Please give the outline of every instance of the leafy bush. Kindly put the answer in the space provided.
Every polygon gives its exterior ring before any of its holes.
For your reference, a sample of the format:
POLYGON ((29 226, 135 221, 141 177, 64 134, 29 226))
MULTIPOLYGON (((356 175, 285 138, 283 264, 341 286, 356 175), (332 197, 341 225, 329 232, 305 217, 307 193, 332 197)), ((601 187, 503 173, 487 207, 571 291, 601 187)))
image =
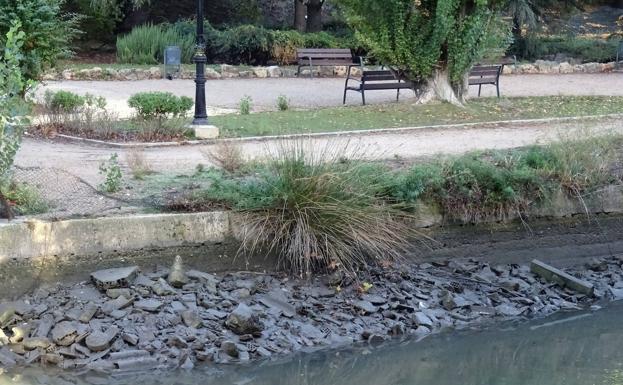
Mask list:
POLYGON ((100 175, 103 175, 105 177, 105 181, 101 184, 100 188, 104 191, 109 193, 113 193, 118 192, 121 188, 122 176, 122 172, 118 160, 118 154, 114 152, 111 156, 108 161, 101 163, 99 169, 100 175))
POLYGON ((32 215, 44 213, 48 211, 49 207, 46 201, 41 196, 38 190, 23 183, 11 182, 3 186, 0 186, 0 194, 4 196, 10 203, 16 215, 32 215))
MULTIPOLYGON (((289 64, 296 61, 296 48, 334 48, 345 47, 358 48, 355 39, 351 36, 344 38, 338 38, 325 32, 302 34, 296 31, 269 30, 255 25, 244 25, 222 30, 218 30, 206 22, 204 26, 204 36, 206 44, 206 55, 209 62, 215 63, 265 65, 268 61, 273 60, 280 64, 289 64)), ((129 34, 119 37, 117 41, 117 51, 118 61, 122 63, 139 64, 151 64, 162 63, 164 48, 169 45, 179 45, 182 51, 182 63, 191 63, 195 47, 195 21, 179 21, 173 24, 145 25, 134 28, 129 34)))
POLYGON ((510 52, 522 59, 529 60, 546 59, 550 60, 554 59, 557 54, 576 59, 585 62, 607 62, 615 60, 618 41, 593 38, 581 38, 569 36, 543 36, 529 35, 524 38, 514 43, 510 48, 510 52))
POLYGON ((289 99, 284 95, 279 95, 277 99, 277 107, 279 111, 287 111, 289 108, 289 99))
POLYGON ((143 92, 132 95, 128 101, 128 105, 132 108, 136 109, 139 116, 145 119, 150 119, 155 118, 160 119, 170 117, 183 117, 192 107, 194 103, 191 98, 184 96, 179 97, 169 92, 143 92))
POLYGON ((61 91, 56 91, 46 90, 44 97, 44 106, 48 112, 56 114, 70 114, 78 112, 79 110, 83 108, 86 102, 86 98, 77 94, 67 91, 59 90, 61 91))
POLYGON ((240 64, 265 65, 271 57, 272 35, 269 31, 264 28, 250 25, 245 25, 226 30, 223 33, 220 56, 223 61, 230 64, 240 64))
POLYGON ((11 219, 13 215, 11 207, 5 194, 11 181, 11 169, 21 142, 21 128, 28 120, 22 117, 27 113, 26 103, 20 97, 32 82, 24 79, 20 65, 20 59, 22 55, 22 49, 26 35, 21 29, 20 21, 14 21, 10 29, 6 34, 4 41, 5 48, 0 61, 0 106, 0 210, 0 215, 11 219))
POLYGON ((117 58, 119 63, 142 64, 154 64, 163 63, 164 53, 164 49, 168 46, 180 46, 182 54, 182 62, 187 63, 192 62, 192 58, 195 50, 195 39, 194 34, 188 34, 183 29, 175 27, 177 25, 164 24, 156 25, 149 24, 136 27, 128 34, 117 38, 117 58))
POLYGON ((251 113, 252 105, 252 100, 250 96, 245 96, 240 100, 239 105, 239 111, 241 115, 248 115, 251 113))
POLYGON ((22 49, 22 54, 19 58, 20 65, 25 79, 38 79, 40 74, 48 67, 53 65, 60 59, 68 57, 72 54, 70 47, 71 41, 80 33, 76 27, 80 21, 80 17, 73 14, 66 14, 61 11, 65 0, 22 0, 18 1, 0 1, 0 47, 6 44, 5 36, 15 21, 19 21, 24 35, 24 43, 22 49))

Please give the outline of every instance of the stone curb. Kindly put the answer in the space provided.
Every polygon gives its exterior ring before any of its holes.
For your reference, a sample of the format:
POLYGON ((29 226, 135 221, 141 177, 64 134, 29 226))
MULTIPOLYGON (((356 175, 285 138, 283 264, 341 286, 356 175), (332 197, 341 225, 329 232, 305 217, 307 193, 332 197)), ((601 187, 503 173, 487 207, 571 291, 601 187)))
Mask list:
MULTIPOLYGON (((0 224, 0 265, 10 261, 21 261, 37 259, 53 256, 74 256, 104 254, 120 254, 148 248, 161 248, 223 243, 227 238, 235 238, 240 232, 236 223, 238 219, 229 211, 216 211, 190 214, 161 214, 54 221, 24 220, 8 223, 0 224)), ((589 196, 585 196, 582 201, 571 199, 562 192, 540 207, 535 207, 526 214, 527 218, 562 218, 589 214, 623 214, 623 185, 610 185, 589 196)), ((441 226, 453 223, 446 218, 434 207, 422 204, 416 210, 417 221, 413 224, 417 228, 425 228, 441 226)), ((478 223, 488 223, 496 221, 492 219, 478 223)), ((526 219, 512 216, 510 219, 526 219)))
POLYGON ((378 134, 389 134, 394 133, 399 134, 414 131, 464 128, 468 129, 473 128, 489 128, 494 129, 501 125, 556 123, 570 122, 588 120, 595 120, 611 118, 623 118, 623 114, 606 114, 602 115, 593 115, 569 117, 545 118, 510 120, 435 125, 389 128, 354 130, 300 134, 270 135, 264 136, 255 136, 236 138, 225 138, 201 140, 193 140, 174 142, 153 142, 147 143, 133 142, 125 143, 111 142, 100 140, 83 138, 64 134, 58 134, 55 136, 70 142, 124 149, 141 148, 150 148, 169 147, 193 145, 205 145, 214 144, 220 142, 234 142, 239 143, 302 138, 316 138, 350 136, 362 136, 378 134))
POLYGON ((0 265, 11 260, 21 260, 52 256, 107 254, 126 251, 139 250, 145 248, 160 248, 207 243, 219 243, 224 241, 230 230, 228 212, 206 212, 195 214, 162 214, 96 218, 92 219, 76 219, 56 221, 25 220, 0 224, 0 265))
MULTIPOLYGON (((117 81, 130 81, 163 79, 162 68, 155 66, 147 69, 135 68, 116 69, 111 67, 96 67, 78 70, 68 69, 58 72, 54 71, 43 74, 41 81, 70 80, 117 81)), ((591 73, 604 73, 616 71, 616 62, 602 63, 594 63, 572 64, 568 62, 559 62, 538 60, 533 63, 514 64, 506 65, 503 73, 507 75, 516 74, 568 74, 591 73)), ((253 67, 241 67, 223 64, 218 71, 210 67, 206 68, 206 78, 210 80, 220 79, 243 78, 287 78, 296 77, 296 71, 293 67, 281 66, 253 67)), ((321 66, 314 70, 314 76, 321 77, 345 77, 347 70, 345 66, 321 66)), ((182 70, 180 79, 194 79, 194 71, 182 70)), ((304 68, 300 74, 304 77, 309 77, 310 69, 304 68)), ((353 75, 359 76, 359 68, 353 68, 353 75)))

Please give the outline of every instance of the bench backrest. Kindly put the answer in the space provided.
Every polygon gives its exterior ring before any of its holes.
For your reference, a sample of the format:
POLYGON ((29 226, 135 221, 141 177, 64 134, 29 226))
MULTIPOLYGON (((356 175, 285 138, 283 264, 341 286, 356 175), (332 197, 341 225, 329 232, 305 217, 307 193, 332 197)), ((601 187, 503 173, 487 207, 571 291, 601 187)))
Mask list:
POLYGON ((396 81, 398 80, 395 75, 391 71, 387 70, 372 70, 368 71, 363 71, 361 79, 363 82, 378 81, 389 81, 391 80, 396 81))
POLYGON ((477 65, 473 66, 469 73, 470 78, 474 77, 483 78, 498 78, 501 73, 503 65, 494 64, 496 65, 477 65))
POLYGON ((305 48, 303 49, 297 49, 297 58, 299 61, 303 60, 307 60, 311 58, 313 62, 322 61, 342 62, 347 63, 353 63, 353 55, 350 49, 335 49, 313 48, 305 48))

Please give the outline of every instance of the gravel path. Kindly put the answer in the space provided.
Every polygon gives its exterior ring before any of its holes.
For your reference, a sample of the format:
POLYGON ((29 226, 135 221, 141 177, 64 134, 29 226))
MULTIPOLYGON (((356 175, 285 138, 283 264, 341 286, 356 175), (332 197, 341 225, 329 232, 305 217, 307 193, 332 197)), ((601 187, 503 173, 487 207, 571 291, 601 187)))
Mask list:
MULTIPOLYGON (((278 95, 286 95, 290 100, 291 106, 297 108, 331 107, 342 105, 343 78, 317 78, 313 79, 281 78, 272 79, 240 79, 212 80, 207 82, 207 102, 211 114, 231 112, 232 109, 236 109, 241 98, 247 95, 251 97, 256 110, 274 110, 278 95)), ((504 96, 586 95, 623 95, 623 73, 603 74, 535 75, 521 75, 503 76, 501 80, 501 91, 504 96)), ((87 92, 108 98, 109 106, 123 116, 131 114, 126 101, 134 93, 144 91, 169 91, 179 95, 194 96, 194 83, 190 80, 145 80, 143 81, 78 81, 50 82, 39 90, 42 94, 46 89, 57 90, 61 89, 83 94, 87 92)), ((378 91, 367 94, 368 103, 387 103, 395 100, 395 91, 378 91)), ((349 105, 360 105, 361 99, 357 92, 350 92, 347 100, 349 105)), ((495 86, 484 86, 482 96, 495 96, 495 86)), ((409 100, 414 96, 409 92, 402 92, 402 100, 409 100)), ((470 96, 476 96, 477 88, 470 87, 470 96)))
MULTIPOLYGON (((398 157, 411 158, 444 154, 457 154, 480 149, 503 149, 552 142, 562 138, 584 136, 595 133, 623 132, 623 124, 614 118, 589 122, 564 122, 544 124, 529 123, 494 126, 448 128, 444 129, 421 129, 397 132, 318 137, 294 140, 312 149, 317 154, 329 151, 338 151, 342 154, 351 152, 355 156, 371 159, 381 159, 398 157)), ((26 138, 16 160, 16 165, 23 167, 51 167, 64 170, 83 179, 94 186, 102 182, 98 170, 98 165, 116 151, 126 175, 128 175, 126 156, 129 150, 26 138)), ((210 164, 203 154, 216 146, 208 145, 180 146, 151 148, 144 149, 144 158, 154 171, 161 172, 171 171, 182 172, 191 172, 199 163, 210 164)), ((281 149, 287 141, 275 139, 259 141, 248 140, 240 142, 241 151, 249 159, 262 158, 281 149)))

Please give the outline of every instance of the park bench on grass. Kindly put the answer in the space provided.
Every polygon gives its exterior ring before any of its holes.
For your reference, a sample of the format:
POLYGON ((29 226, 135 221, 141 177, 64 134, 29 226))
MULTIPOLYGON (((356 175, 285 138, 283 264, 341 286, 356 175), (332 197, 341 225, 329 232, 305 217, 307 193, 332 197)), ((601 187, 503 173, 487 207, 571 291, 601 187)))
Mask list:
POLYGON ((346 102, 347 90, 361 92, 363 105, 366 105, 365 95, 365 91, 380 90, 397 90, 397 100, 399 100, 400 92, 401 89, 410 89, 416 92, 414 83, 403 79, 397 78, 393 72, 388 70, 363 71, 360 79, 356 78, 350 76, 350 69, 346 79, 343 100, 344 105, 346 102), (358 82, 358 86, 349 86, 350 81, 358 82))
POLYGON ((478 95, 480 98, 482 85, 495 85, 496 87, 498 99, 500 97, 499 80, 504 64, 492 64, 488 65, 474 65, 469 73, 468 80, 468 86, 478 85, 478 95))
POLYGON ((363 57, 354 57, 350 49, 329 49, 315 48, 307 49, 297 49, 297 55, 298 65, 297 76, 300 76, 301 68, 308 65, 310 69, 310 75, 313 79, 313 66, 347 66, 349 74, 351 68, 357 66, 361 67, 363 69, 363 57))

